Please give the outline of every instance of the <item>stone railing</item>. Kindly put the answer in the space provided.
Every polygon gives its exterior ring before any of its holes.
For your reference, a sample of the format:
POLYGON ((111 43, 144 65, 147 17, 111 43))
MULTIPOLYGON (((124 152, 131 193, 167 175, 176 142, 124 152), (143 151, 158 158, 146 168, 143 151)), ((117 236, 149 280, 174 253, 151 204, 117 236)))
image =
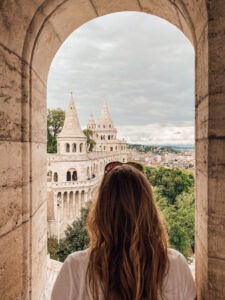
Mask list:
POLYGON ((62 263, 58 261, 51 259, 50 258, 48 254, 47 263, 47 277, 46 284, 44 288, 43 293, 41 300, 50 300, 51 298, 51 294, 53 287, 54 284, 60 270, 62 266, 62 263))
POLYGON ((61 154, 49 154, 47 155, 47 159, 49 162, 54 161, 60 161, 64 159, 74 161, 81 160, 92 159, 97 159, 115 156, 116 157, 129 153, 128 152, 127 148, 126 150, 114 151, 100 151, 88 152, 86 157, 84 154, 80 154, 80 156, 77 154, 70 153, 65 155, 61 154))
POLYGON ((85 187, 89 187, 95 185, 100 182, 100 181, 102 177, 100 176, 97 177, 89 180, 81 181, 75 181, 57 182, 48 182, 47 185, 49 187, 55 188, 59 188, 70 187, 68 188, 75 187, 80 188, 85 187))

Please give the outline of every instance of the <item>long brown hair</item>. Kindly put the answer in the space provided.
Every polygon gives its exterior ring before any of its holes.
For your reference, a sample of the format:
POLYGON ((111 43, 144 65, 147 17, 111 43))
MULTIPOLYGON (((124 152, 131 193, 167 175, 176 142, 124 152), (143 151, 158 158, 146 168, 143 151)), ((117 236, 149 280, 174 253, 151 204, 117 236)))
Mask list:
POLYGON ((167 271, 168 264, 167 247, 167 236, 154 199, 151 186, 146 177, 139 171, 128 165, 124 164, 115 168, 103 177, 97 200, 88 218, 88 230, 90 238, 90 257, 86 276, 93 298, 99 300, 99 288, 100 286, 105 300, 156 300, 162 292, 163 279, 167 271))

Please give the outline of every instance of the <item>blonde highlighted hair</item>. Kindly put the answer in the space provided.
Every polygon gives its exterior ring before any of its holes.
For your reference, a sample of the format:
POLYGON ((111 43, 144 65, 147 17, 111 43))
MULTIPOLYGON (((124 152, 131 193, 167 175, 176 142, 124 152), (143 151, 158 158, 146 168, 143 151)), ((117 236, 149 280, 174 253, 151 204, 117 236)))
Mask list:
POLYGON ((162 292, 163 279, 167 271, 168 264, 167 247, 167 235, 156 204, 153 195, 151 186, 144 174, 129 165, 124 164, 116 167, 104 176, 100 188, 98 198, 89 215, 88 222, 88 230, 90 238, 90 257, 86 277, 94 300, 99 300, 99 288, 103 291, 104 299, 111 300, 156 300, 162 292))

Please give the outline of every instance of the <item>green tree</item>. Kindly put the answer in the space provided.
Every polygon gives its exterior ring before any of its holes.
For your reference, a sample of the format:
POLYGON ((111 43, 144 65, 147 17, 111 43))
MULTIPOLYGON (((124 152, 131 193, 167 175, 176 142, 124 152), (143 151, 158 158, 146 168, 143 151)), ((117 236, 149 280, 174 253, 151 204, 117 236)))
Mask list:
POLYGON ((93 138, 93 131, 90 129, 84 129, 83 131, 87 138, 87 146, 89 152, 90 150, 90 153, 93 149, 96 143, 93 138))
POLYGON ((47 243, 48 251, 49 255, 50 253, 50 258, 56 260, 58 260, 57 249, 58 251, 57 239, 52 237, 50 239, 49 237, 47 243))
POLYGON ((48 109, 47 120, 47 152, 50 153, 56 153, 57 151, 57 139, 56 141, 57 136, 60 132, 62 129, 64 123, 65 117, 65 111, 62 111, 64 110, 57 108, 59 109, 48 109))
POLYGON ((82 250, 87 248, 89 244, 89 237, 86 228, 86 223, 87 217, 89 210, 89 208, 82 208, 81 211, 81 217, 73 222, 72 225, 68 226, 65 232, 65 239, 61 240, 58 246, 58 249, 56 253, 60 261, 63 262, 69 254, 75 251, 77 251, 82 250))
POLYGON ((146 175, 153 187, 156 200, 165 220, 167 226, 169 238, 169 245, 182 253, 188 259, 193 251, 194 253, 194 178, 193 174, 185 170, 162 168, 158 169, 150 167, 146 167, 146 175))
POLYGON ((170 204, 174 204, 176 200, 176 197, 182 193, 187 191, 194 186, 194 178, 193 174, 185 170, 176 169, 172 169, 162 168, 158 169, 149 167, 146 167, 146 174, 153 187, 157 187, 157 190, 160 194, 168 199, 170 204))

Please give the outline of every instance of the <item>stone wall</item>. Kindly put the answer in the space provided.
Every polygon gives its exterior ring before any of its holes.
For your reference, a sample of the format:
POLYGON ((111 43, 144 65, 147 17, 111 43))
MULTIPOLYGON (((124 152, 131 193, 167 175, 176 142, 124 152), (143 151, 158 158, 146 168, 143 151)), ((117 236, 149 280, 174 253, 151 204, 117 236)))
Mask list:
POLYGON ((95 17, 118 11, 141 11, 162 17, 178 27, 191 41, 196 51, 196 156, 197 160, 196 219, 196 277, 198 288, 198 299, 222 299, 225 292, 225 244, 225 202, 224 198, 225 156, 225 61, 224 57, 225 39, 225 2, 221 0, 178 0, 174 1, 166 0, 82 0, 0 0, 0 80, 1 84, 0 97, 0 155, 1 212, 0 249, 4 249, 0 254, 0 290, 3 299, 40 299, 46 276, 46 221, 46 145, 46 83, 49 67, 56 52, 68 35, 79 26, 95 17))

